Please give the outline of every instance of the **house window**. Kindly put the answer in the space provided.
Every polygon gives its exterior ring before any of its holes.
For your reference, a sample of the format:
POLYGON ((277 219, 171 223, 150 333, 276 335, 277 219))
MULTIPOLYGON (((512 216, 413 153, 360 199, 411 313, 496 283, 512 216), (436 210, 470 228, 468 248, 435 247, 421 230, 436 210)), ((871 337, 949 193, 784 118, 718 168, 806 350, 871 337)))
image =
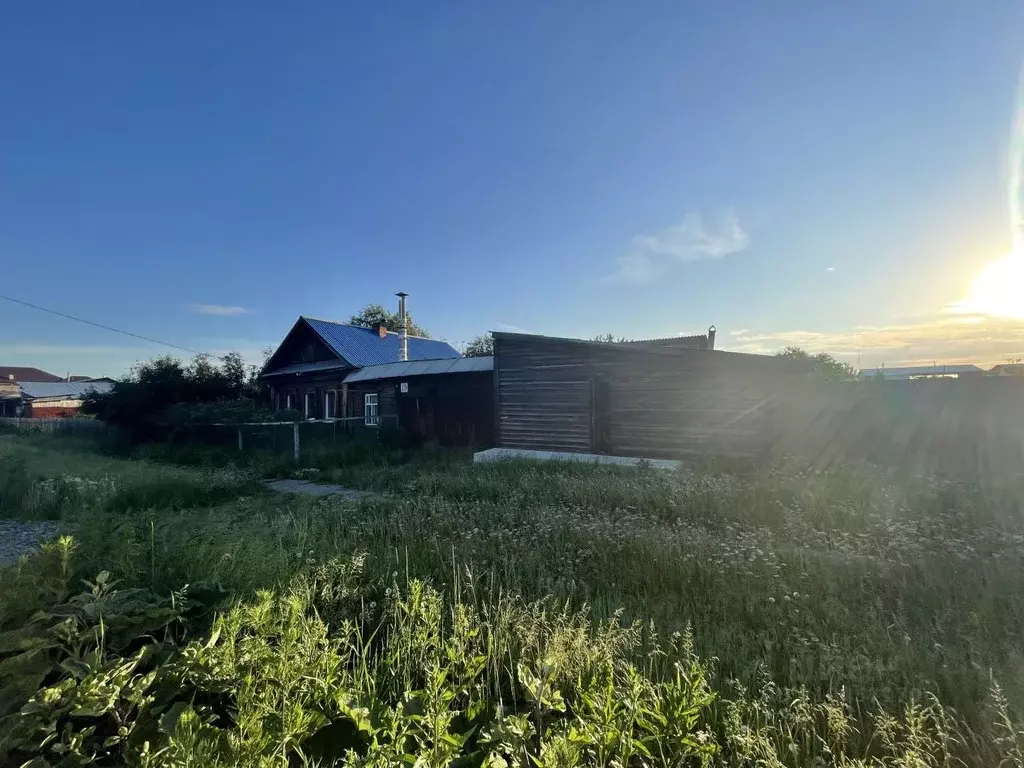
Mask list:
POLYGON ((364 398, 364 424, 367 426, 379 426, 378 394, 374 393, 372 394, 366 394, 364 398))
POLYGON ((330 390, 325 393, 324 408, 324 419, 336 419, 336 398, 337 394, 336 390, 330 390))
POLYGON ((305 393, 304 398, 304 415, 307 420, 311 420, 315 418, 315 393, 305 393))

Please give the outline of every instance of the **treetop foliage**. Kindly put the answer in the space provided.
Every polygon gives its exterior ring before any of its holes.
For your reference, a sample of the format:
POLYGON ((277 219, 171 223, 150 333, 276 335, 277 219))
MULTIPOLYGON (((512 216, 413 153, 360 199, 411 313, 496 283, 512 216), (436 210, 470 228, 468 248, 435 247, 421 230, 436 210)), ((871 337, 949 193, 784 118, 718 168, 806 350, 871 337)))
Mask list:
POLYGON ((494 351, 494 340, 490 333, 474 337, 467 345, 464 352, 464 357, 480 357, 493 355, 494 351))
MULTIPOLYGON (((359 312, 351 316, 349 323, 353 325, 370 328, 374 328, 382 324, 390 331, 397 332, 401 331, 401 320, 397 311, 393 312, 376 303, 372 303, 367 305, 359 312)), ((431 338, 428 331, 415 323, 410 313, 406 311, 407 321, 407 330, 408 334, 425 338, 431 338)))
POLYGON ((812 354, 796 346, 786 346, 775 356, 790 360, 797 364, 829 381, 847 381, 857 378, 858 373, 850 364, 840 360, 826 353, 812 354))
POLYGON ((247 365, 236 351, 224 356, 219 363, 205 355, 197 355, 189 364, 169 355, 136 364, 126 376, 116 381, 109 392, 89 392, 83 400, 82 411, 109 423, 124 427, 138 433, 151 429, 174 413, 181 413, 181 407, 202 404, 249 404, 245 411, 254 411, 262 393, 257 369, 247 365))

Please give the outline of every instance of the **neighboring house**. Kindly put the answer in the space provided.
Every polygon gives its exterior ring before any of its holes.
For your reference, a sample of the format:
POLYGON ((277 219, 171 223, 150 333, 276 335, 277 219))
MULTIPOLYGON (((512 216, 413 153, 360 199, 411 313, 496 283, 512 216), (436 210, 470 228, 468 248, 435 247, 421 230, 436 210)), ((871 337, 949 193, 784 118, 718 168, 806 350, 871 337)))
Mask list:
POLYGON ((62 377, 43 371, 37 368, 12 366, 0 366, 0 379, 10 381, 43 382, 58 382, 63 380, 62 377))
POLYGON ((999 376, 1024 376, 1024 363, 1007 363, 997 365, 991 368, 987 373, 988 375, 999 376))
POLYGON ((16 382, 6 378, 0 379, 0 417, 9 416, 16 416, 15 407, 21 400, 21 395, 20 390, 16 382))
POLYGON ((381 327, 368 328, 301 316, 261 371, 261 378, 270 385, 272 406, 279 411, 298 411, 305 420, 343 420, 348 431, 399 426, 422 437, 448 443, 488 445, 493 427, 493 389, 490 371, 491 358, 463 358, 446 342, 408 335, 406 359, 402 359, 401 335, 381 327))
POLYGON ((862 377, 869 378, 875 377, 885 380, 907 380, 937 378, 959 379, 984 375, 985 371, 978 366, 967 364, 957 364, 955 365, 941 365, 883 368, 860 371, 862 377))
POLYGON ((50 418, 74 416, 79 412, 83 399, 89 391, 105 392, 110 390, 113 384, 110 379, 100 379, 81 381, 58 381, 37 382, 29 381, 8 382, 8 386, 0 389, 0 416, 10 416, 36 418, 50 418))

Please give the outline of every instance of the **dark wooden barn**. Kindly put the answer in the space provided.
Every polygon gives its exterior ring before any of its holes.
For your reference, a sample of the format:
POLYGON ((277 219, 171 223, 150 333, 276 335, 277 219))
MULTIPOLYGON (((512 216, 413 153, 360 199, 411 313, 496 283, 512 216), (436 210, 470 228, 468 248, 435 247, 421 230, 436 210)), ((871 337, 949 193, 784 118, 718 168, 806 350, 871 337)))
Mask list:
POLYGON ((621 455, 674 456, 683 448, 678 427, 687 418, 678 395, 698 359, 704 360, 712 353, 714 330, 710 334, 640 342, 610 343, 512 333, 494 333, 497 444, 501 447, 621 455), (668 418, 667 408, 675 418, 668 418))
POLYGON ((764 418, 774 418, 776 394, 806 381, 807 375, 778 358, 714 351, 714 328, 705 335, 640 342, 613 343, 509 333, 495 333, 494 385, 497 418, 496 444, 504 448, 559 451, 659 458, 682 458, 716 452, 742 456, 758 454, 774 437, 765 427, 764 418))
POLYGON ((1024 411, 1018 405, 1024 396, 1024 381, 1000 376, 891 382, 878 377, 829 382, 807 366, 781 357, 713 351, 711 340, 692 349, 654 344, 617 344, 506 333, 495 333, 496 445, 505 448, 680 459, 711 456, 757 459, 802 457, 821 469, 861 461, 925 473, 936 472, 977 477, 1016 476, 1024 459, 1024 411))

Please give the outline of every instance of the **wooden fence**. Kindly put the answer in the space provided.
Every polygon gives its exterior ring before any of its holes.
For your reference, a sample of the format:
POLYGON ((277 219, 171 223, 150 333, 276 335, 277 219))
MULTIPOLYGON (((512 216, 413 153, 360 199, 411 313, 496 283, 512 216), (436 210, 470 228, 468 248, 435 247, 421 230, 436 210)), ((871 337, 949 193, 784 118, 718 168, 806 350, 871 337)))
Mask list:
POLYGON ((108 432, 115 428, 97 419, 81 418, 34 418, 12 417, 0 417, 0 427, 5 427, 21 431, 30 431, 51 434, 99 434, 108 432))

